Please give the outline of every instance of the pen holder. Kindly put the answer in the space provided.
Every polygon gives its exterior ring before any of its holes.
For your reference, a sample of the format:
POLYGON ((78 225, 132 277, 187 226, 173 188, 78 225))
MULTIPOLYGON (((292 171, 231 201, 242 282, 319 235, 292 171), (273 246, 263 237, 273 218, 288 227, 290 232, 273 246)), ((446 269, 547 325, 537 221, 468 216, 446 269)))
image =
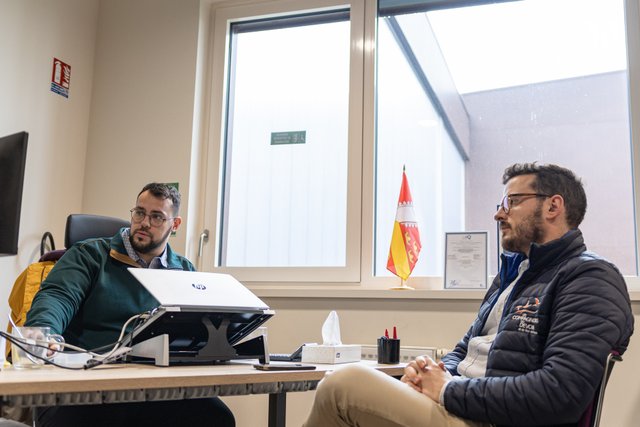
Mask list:
POLYGON ((398 364, 400 359, 400 339, 378 338, 377 342, 378 364, 398 364))

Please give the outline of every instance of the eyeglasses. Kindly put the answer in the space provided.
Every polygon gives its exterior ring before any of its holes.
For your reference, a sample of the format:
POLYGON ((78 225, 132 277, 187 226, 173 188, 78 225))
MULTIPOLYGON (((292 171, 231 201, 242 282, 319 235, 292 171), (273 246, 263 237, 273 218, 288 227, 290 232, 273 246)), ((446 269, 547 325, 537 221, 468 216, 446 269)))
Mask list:
POLYGON ((130 210, 131 214, 131 218, 134 223, 141 223, 148 215, 150 225, 156 227, 161 227, 165 221, 170 220, 175 218, 168 218, 163 215, 159 213, 152 213, 148 214, 142 209, 134 208, 130 210))
MULTIPOLYGON (((514 198, 519 197, 541 197, 546 198, 551 197, 550 195, 538 193, 515 193, 513 194, 509 194, 504 196, 501 201, 500 206, 499 204, 498 209, 502 208, 507 215, 514 204, 514 198)), ((519 203, 515 203, 516 205, 519 203)))

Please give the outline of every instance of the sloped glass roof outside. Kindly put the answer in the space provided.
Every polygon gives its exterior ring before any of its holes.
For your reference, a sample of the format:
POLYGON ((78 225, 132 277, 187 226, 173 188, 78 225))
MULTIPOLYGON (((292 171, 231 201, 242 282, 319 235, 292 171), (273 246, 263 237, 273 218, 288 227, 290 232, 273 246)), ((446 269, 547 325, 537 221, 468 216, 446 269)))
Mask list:
POLYGON ((426 12, 452 76, 461 94, 604 73, 615 71, 626 70, 627 57, 623 7, 624 0, 616 2, 594 0, 582 1, 509 0, 504 1, 430 0, 379 0, 379 16, 388 16, 426 12), (536 20, 532 13, 540 12, 548 17, 551 9, 553 21, 546 20, 546 26, 539 31, 531 27, 536 20), (513 20, 501 21, 515 32, 506 37, 501 32, 507 31, 500 25, 488 25, 486 19, 512 16, 513 20), (571 15, 574 30, 569 33, 562 20, 571 15), (465 27, 465 35, 460 33, 460 26, 465 27), (553 67, 546 66, 550 60, 555 63, 553 67), (450 10, 467 6, 466 10, 450 10), (572 52, 572 57, 567 56, 565 52, 572 52), (468 38, 468 34, 473 34, 473 39, 468 38), (484 59, 478 63, 478 56, 484 59), (518 19, 525 20, 519 25, 518 19))

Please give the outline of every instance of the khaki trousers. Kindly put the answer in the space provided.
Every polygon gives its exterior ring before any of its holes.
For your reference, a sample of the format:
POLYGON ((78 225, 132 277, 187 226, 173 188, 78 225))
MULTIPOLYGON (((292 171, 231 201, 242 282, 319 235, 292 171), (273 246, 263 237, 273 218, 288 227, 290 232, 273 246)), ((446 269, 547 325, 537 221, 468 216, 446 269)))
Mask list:
POLYGON ((489 427, 490 425, 462 419, 447 412, 446 409, 423 394, 419 393, 400 381, 376 370, 362 365, 347 365, 326 376, 319 384, 312 410, 304 427, 401 427, 489 427))

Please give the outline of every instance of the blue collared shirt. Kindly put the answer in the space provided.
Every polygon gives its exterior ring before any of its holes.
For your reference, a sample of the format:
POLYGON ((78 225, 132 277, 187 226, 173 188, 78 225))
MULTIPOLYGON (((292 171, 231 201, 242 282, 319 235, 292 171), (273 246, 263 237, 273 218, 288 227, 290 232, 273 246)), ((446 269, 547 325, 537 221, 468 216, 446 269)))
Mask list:
POLYGON ((125 228, 122 232, 122 237, 125 248, 129 257, 131 258, 143 268, 160 269, 165 269, 168 267, 167 260, 167 254, 166 245, 164 250, 161 255, 153 258, 149 264, 143 259, 139 255, 132 246, 130 240, 130 228, 125 228))

